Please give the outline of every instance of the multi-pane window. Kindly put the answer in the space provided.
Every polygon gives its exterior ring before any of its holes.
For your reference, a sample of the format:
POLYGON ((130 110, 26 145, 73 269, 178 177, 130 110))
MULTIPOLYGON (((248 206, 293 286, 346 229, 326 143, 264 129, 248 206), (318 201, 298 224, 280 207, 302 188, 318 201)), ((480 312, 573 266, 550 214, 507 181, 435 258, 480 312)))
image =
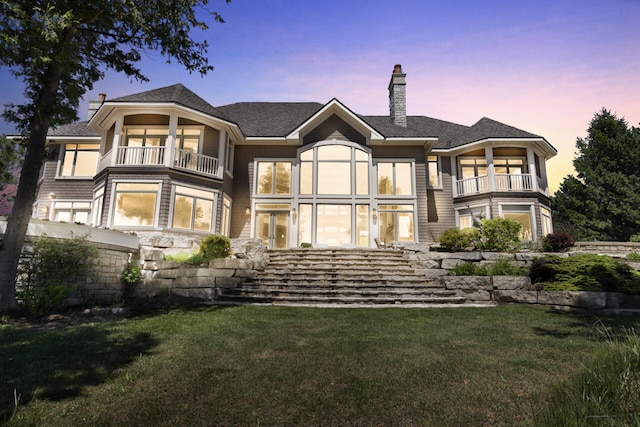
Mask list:
POLYGON ((221 234, 227 236, 231 235, 230 234, 231 210, 231 199, 225 195, 223 198, 222 214, 221 223, 221 234))
POLYGON ((113 220, 113 226, 120 226, 149 227, 155 225, 156 213, 156 209, 159 187, 159 183, 117 183, 115 186, 115 206, 113 220))
POLYGON ((433 156, 431 155, 427 157, 428 167, 428 187, 441 187, 440 177, 439 158, 438 156, 433 156))
POLYGON ((412 182, 413 182, 412 164, 408 162, 377 162, 378 178, 378 195, 410 196, 414 194, 412 182))
POLYGON ((101 225, 102 219, 102 214, 104 202, 104 186, 103 186, 95 190, 93 198, 92 221, 92 225, 97 227, 101 225))
POLYGON ((541 209, 542 231, 543 235, 545 236, 553 232, 551 217, 551 211, 547 208, 541 206, 540 211, 541 209))
POLYGON ((91 210, 91 202, 87 201, 58 201, 54 203, 53 210, 53 220, 56 221, 72 223, 80 223, 85 224, 88 222, 89 214, 91 210))
POLYGON ((403 242, 414 241, 414 205, 379 205, 378 210, 379 234, 380 240, 386 244, 390 244, 394 241, 401 241, 403 242))
POLYGON ((300 153, 300 195, 336 195, 340 196, 355 195, 369 195, 369 154, 363 151, 347 145, 328 144, 319 146, 300 153))
POLYGON ((173 205, 173 218, 172 227, 175 228, 187 229, 199 231, 211 231, 214 200, 214 193, 209 191, 202 190, 181 186, 176 186, 173 205))
POLYGON ((531 206, 527 205, 502 205, 501 208, 503 218, 513 220, 521 224, 520 235, 520 239, 524 241, 529 241, 533 239, 533 226, 531 206))
POLYGON ((99 156, 99 144, 64 144, 64 152, 59 175, 65 177, 92 177, 96 174, 99 156))
POLYGON ((257 171, 256 194, 261 195, 289 195, 291 188, 291 162, 279 161, 259 161, 257 164, 257 171))
POLYGON ((475 228, 479 228, 481 220, 489 218, 488 217, 487 209, 486 205, 481 207, 475 207, 463 209, 458 210, 459 228, 462 229, 474 227, 475 228))
POLYGON ((463 157, 459 159, 460 174, 462 178, 462 181, 458 183, 458 193, 464 195, 487 191, 489 190, 487 162, 485 158, 463 157))

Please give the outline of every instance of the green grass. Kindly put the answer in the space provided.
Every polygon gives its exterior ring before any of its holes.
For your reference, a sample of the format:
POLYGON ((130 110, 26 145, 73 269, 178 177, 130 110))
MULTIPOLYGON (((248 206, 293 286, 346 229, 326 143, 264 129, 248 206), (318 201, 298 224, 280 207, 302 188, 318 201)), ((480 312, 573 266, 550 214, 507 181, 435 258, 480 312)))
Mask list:
MULTIPOLYGON (((50 331, 1 326, 0 336, 0 408, 8 425, 453 425, 526 425, 550 403, 556 385, 579 376, 594 354, 608 345, 597 331, 594 316, 556 312, 534 306, 501 306, 493 308, 383 309, 332 309, 277 307, 237 307, 178 310, 147 316, 71 327, 50 331), (20 396, 18 408, 14 409, 14 393, 20 396)), ((607 327, 635 327, 640 319, 601 319, 607 327)))

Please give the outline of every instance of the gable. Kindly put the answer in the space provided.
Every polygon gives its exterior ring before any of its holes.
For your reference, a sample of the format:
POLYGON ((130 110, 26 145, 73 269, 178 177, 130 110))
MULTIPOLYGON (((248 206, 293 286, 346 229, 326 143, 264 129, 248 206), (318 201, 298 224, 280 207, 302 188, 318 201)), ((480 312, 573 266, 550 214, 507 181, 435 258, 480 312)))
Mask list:
POLYGON ((366 137, 359 132, 344 120, 333 113, 332 115, 312 129, 305 135, 303 137, 303 145, 319 141, 337 139, 335 140, 351 141, 356 142, 362 145, 366 145, 366 137))

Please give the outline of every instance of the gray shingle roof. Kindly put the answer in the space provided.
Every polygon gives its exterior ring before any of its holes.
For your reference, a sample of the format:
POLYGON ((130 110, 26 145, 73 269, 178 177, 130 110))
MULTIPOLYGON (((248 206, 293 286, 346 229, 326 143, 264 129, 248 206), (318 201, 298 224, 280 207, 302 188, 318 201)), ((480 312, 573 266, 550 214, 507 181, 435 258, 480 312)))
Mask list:
POLYGON ((99 137, 100 135, 96 133, 89 129, 87 125, 88 121, 83 121, 60 126, 54 129, 49 129, 47 137, 99 137))
POLYGON ((180 83, 169 86, 135 94, 119 97, 108 101, 111 102, 153 103, 176 103, 212 116, 226 119, 221 112, 206 101, 180 83))
MULTIPOLYGON (((125 102, 129 103, 175 103, 236 124, 246 137, 284 137, 306 121, 323 108, 324 104, 313 102, 243 102, 214 107, 180 83, 170 86, 116 98, 107 101, 111 103, 125 102)), ((470 127, 425 116, 407 116, 407 128, 394 125, 388 116, 357 116, 387 138, 439 138, 434 148, 449 149, 458 147, 488 138, 540 138, 542 137, 485 117, 470 127)), ((58 127, 50 131, 48 136, 99 136, 88 128, 86 121, 58 127)))
POLYGON ((246 137, 282 137, 287 135, 297 127, 311 117, 323 107, 323 104, 312 102, 299 103, 271 102, 241 102, 219 107, 216 109, 238 125, 246 137))

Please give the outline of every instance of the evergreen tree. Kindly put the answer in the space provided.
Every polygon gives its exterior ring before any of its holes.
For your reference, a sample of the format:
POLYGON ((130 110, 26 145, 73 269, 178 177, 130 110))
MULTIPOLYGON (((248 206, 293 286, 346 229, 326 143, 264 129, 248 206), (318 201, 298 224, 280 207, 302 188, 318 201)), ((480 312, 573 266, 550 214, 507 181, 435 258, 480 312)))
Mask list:
POLYGON ((601 240, 628 241, 632 235, 640 233, 640 128, 629 127, 626 121, 604 109, 595 115, 590 124, 586 138, 578 138, 576 144, 578 154, 573 163, 578 177, 570 176, 566 177, 552 201, 555 228, 571 232, 575 238, 587 240, 601 240))

